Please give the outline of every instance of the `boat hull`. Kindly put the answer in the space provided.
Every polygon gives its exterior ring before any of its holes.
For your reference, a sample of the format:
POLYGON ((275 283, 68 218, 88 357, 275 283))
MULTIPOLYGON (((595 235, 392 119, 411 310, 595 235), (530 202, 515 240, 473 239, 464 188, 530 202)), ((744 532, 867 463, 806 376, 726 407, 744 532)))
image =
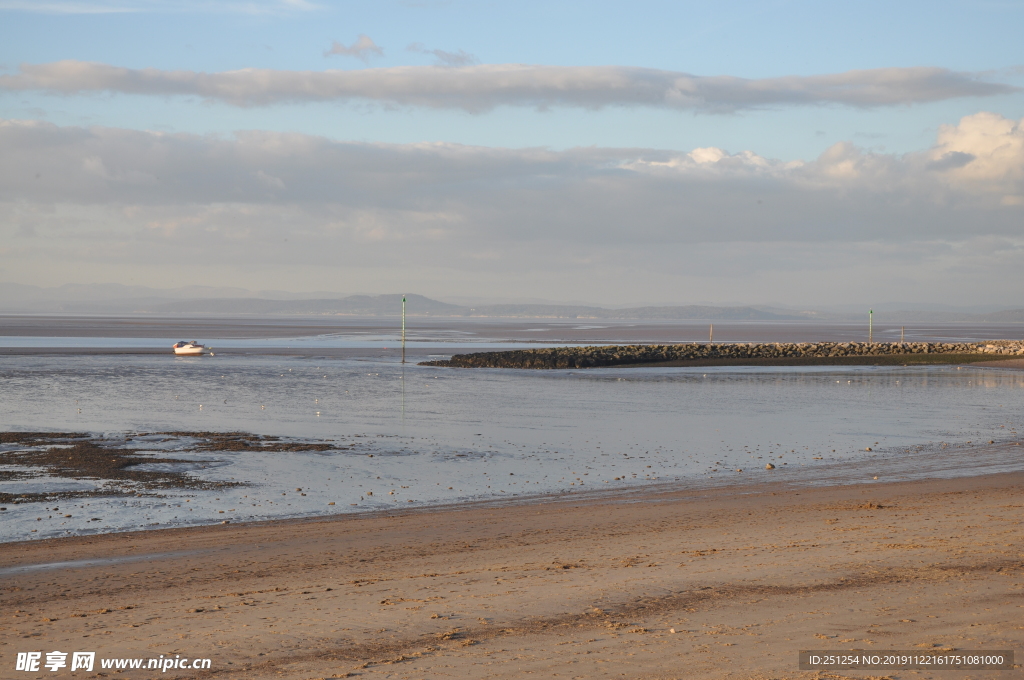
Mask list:
POLYGON ((197 356, 203 354, 205 347, 201 346, 186 346, 184 347, 177 347, 173 348, 176 355, 191 356, 197 356))

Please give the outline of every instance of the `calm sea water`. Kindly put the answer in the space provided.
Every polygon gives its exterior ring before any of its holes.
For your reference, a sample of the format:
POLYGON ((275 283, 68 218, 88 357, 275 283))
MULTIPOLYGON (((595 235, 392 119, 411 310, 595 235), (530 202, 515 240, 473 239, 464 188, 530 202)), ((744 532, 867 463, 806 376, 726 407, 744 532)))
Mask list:
MULTIPOLYGON (((57 504, 27 503, 7 506, 0 529, 0 541, 80 533, 370 510, 494 499, 520 499, 543 494, 572 494, 664 484, 697 485, 774 480, 860 482, 928 474, 961 475, 1024 468, 1024 447, 1010 446, 1024 422, 1024 373, 957 366, 603 369, 580 371, 453 370, 400 364, 395 355, 377 356, 371 351, 319 357, 314 351, 285 356, 225 351, 212 356, 66 354, 6 356, 0 364, 0 430, 83 431, 118 437, 140 432, 193 431, 241 431, 308 440, 332 440, 351 449, 319 453, 202 453, 190 450, 189 440, 146 437, 131 442, 137 448, 193 461, 185 467, 201 479, 244 481, 247 485, 215 492, 167 491, 153 496, 69 501, 58 516, 49 509, 57 504)), ((0 482, 0 491, 22 493, 57 488, 95 488, 99 481, 35 479, 0 482)), ((412 362, 449 349, 411 350, 412 362)))

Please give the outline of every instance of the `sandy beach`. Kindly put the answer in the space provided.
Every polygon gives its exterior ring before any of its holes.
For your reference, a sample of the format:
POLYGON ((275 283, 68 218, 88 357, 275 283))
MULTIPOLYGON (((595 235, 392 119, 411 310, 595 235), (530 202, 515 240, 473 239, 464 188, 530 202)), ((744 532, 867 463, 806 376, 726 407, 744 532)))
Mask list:
MULTIPOLYGON (((5 617, 0 637, 3 677, 30 676, 12 671, 17 651, 96 650, 98 658, 174 656, 211 659, 211 671, 126 671, 112 677, 359 678, 746 678, 824 677, 796 669, 799 649, 1013 649, 1021 646, 1024 594, 1021 511, 1024 473, 955 479, 810 488, 773 484, 718 490, 552 498, 542 502, 130 533, 6 544, 0 557, 5 617)), ((898 671, 889 677, 994 677, 1016 672, 898 671)), ((878 677, 880 673, 844 671, 829 677, 878 677)))

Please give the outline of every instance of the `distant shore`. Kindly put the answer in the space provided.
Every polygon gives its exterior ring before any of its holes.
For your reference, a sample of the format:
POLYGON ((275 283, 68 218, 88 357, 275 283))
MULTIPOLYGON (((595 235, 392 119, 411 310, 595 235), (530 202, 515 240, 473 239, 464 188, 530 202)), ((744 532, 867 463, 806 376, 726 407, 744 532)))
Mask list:
POLYGON ((424 361, 419 365, 462 368, 575 369, 605 367, 753 365, 881 365, 956 364, 982 362, 1024 356, 1024 341, 999 340, 977 343, 867 343, 845 342, 787 343, 735 343, 731 344, 697 343, 666 345, 618 345, 530 349, 453 355, 449 360, 424 361))

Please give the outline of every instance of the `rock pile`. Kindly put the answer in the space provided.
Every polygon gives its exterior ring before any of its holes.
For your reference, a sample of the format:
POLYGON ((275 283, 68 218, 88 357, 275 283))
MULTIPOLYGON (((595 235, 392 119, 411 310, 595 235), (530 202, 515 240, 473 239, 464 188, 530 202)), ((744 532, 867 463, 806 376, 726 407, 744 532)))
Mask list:
POLYGON ((434 366, 548 369, 565 369, 683 361, 755 359, 861 357, 933 354, 961 354, 966 355, 989 354, 1024 355, 1024 341, 992 341, 979 343, 937 343, 915 342, 900 343, 832 342, 802 343, 766 343, 643 345, 617 345, 532 349, 453 355, 450 360, 428 361, 421 364, 434 366))

